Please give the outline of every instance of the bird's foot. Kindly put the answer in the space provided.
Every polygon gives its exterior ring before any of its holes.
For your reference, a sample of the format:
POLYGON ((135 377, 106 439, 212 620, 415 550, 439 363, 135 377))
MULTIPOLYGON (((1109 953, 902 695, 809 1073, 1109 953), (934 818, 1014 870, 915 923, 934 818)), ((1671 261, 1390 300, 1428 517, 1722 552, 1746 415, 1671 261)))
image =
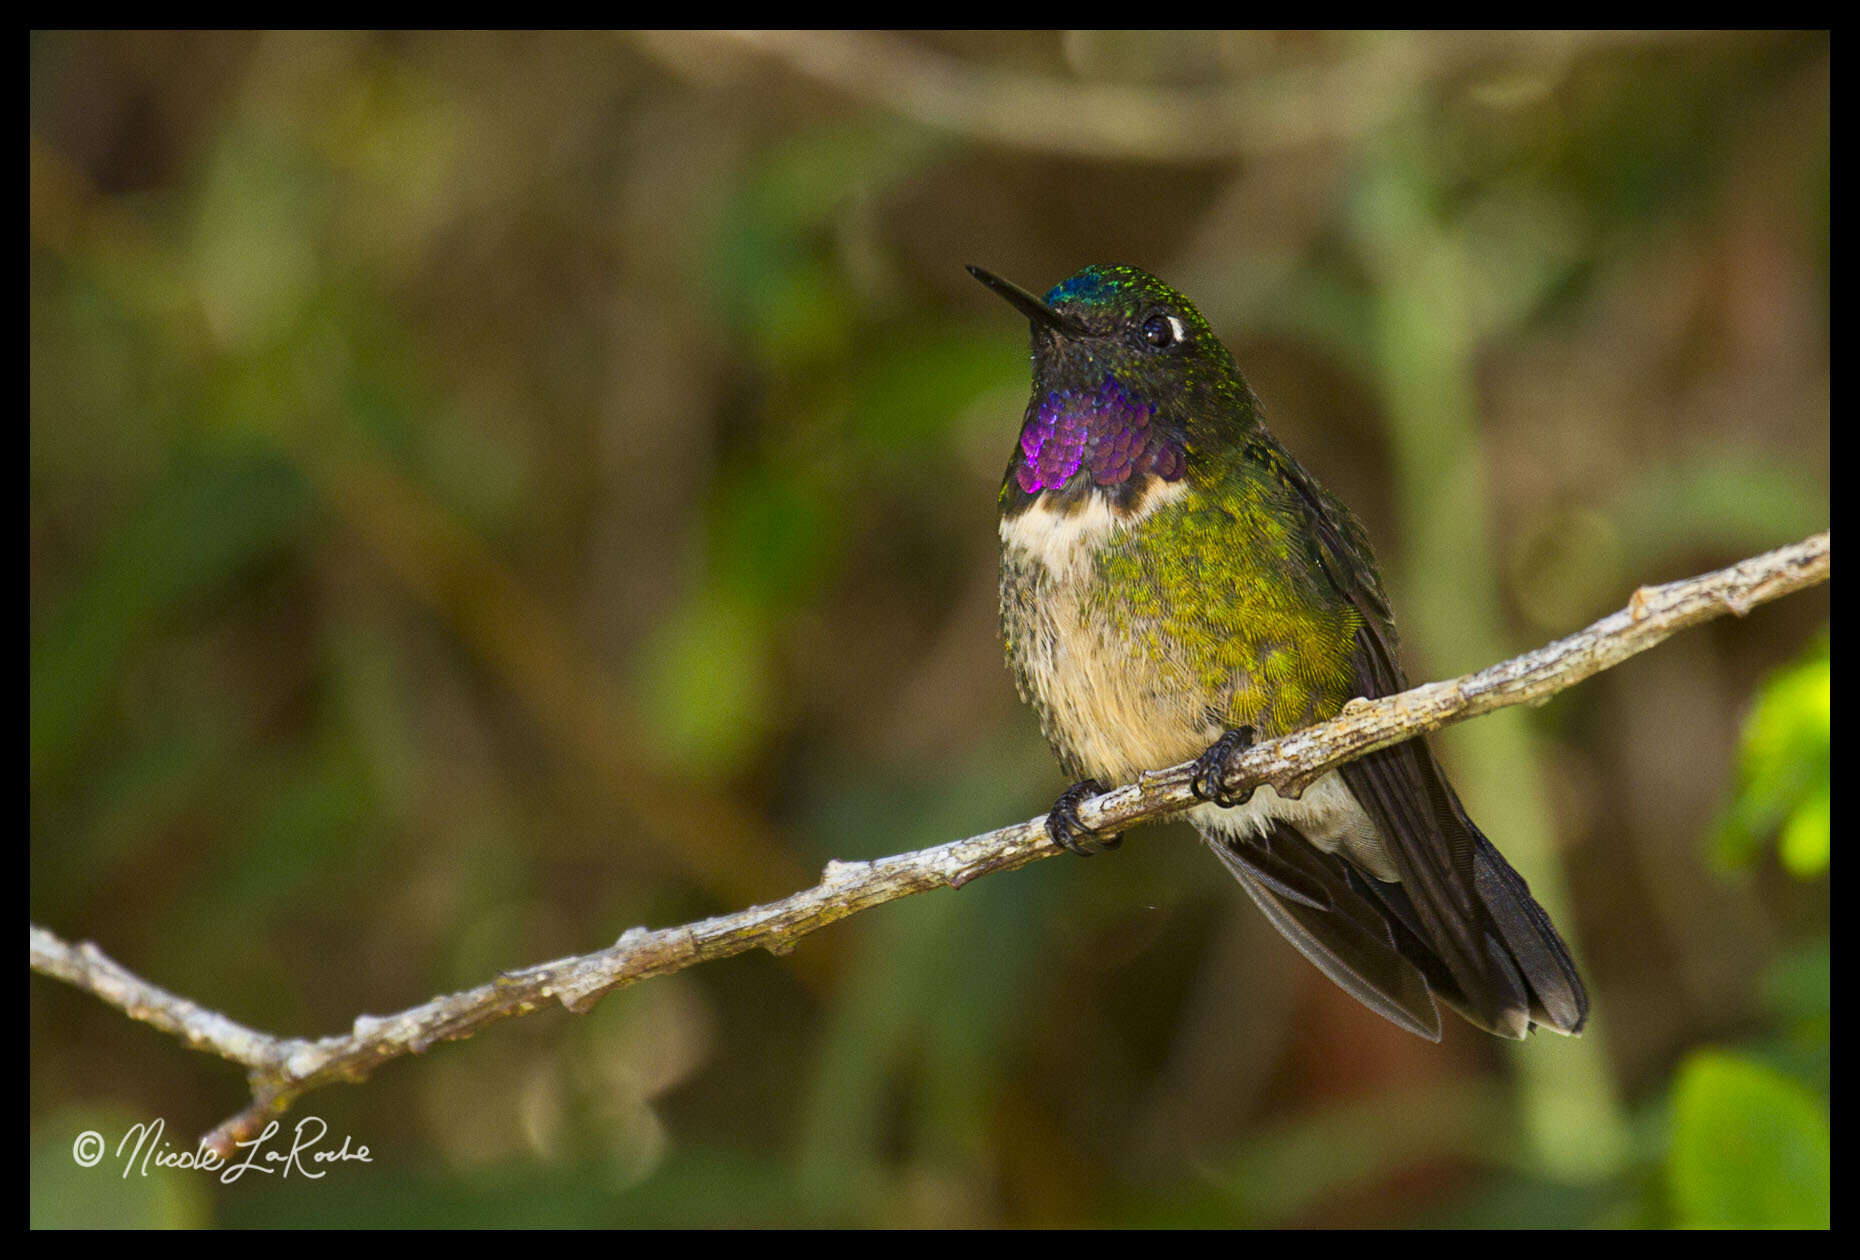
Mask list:
POLYGON ((1245 805, 1250 799, 1257 787, 1248 787, 1243 793, 1230 793, 1224 785, 1231 758, 1254 743, 1255 732, 1251 726, 1242 726, 1227 731, 1196 760, 1190 783, 1191 791, 1200 799, 1228 808, 1245 805))
POLYGON ((1095 779, 1084 779, 1074 784, 1061 794, 1046 819, 1046 829, 1050 837, 1061 847, 1078 856, 1090 856, 1117 848, 1121 843, 1121 834, 1105 833, 1085 826, 1077 816, 1078 803, 1089 797, 1101 794, 1108 790, 1095 779))

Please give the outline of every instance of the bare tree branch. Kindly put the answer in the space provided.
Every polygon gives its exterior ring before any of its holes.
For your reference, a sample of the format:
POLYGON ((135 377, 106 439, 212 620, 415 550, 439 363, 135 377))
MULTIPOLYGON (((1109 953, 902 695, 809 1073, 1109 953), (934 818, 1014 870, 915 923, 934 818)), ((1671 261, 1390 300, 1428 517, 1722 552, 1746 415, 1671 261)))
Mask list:
MULTIPOLYGON (((555 1003, 581 1013, 607 993, 640 980, 757 948, 785 954, 806 934, 878 904, 930 889, 961 886, 982 875, 1014 869, 1059 852, 1037 818, 943 845, 870 861, 829 863, 818 885, 777 901, 689 924, 654 930, 631 928, 608 949, 511 971, 486 984, 383 1017, 359 1016, 348 1034, 312 1040, 258 1033, 135 976, 88 943, 74 945, 29 924, 29 967, 90 992, 130 1016, 247 1068, 254 1102, 201 1140, 223 1156, 306 1093, 337 1081, 360 1081, 381 1064, 555 1003)), ((1229 789, 1268 784, 1290 797, 1335 766, 1382 747, 1512 704, 1541 704, 1559 692, 1654 645, 1680 629, 1728 613, 1741 616, 1757 605, 1824 581, 1830 577, 1830 533, 1826 532, 1700 577, 1635 591, 1626 608, 1550 645, 1452 681, 1427 684, 1392 697, 1352 701, 1340 716, 1250 748, 1233 761, 1229 789)), ((1085 825, 1118 829, 1199 803, 1188 788, 1193 766, 1185 762, 1079 804, 1085 825)))

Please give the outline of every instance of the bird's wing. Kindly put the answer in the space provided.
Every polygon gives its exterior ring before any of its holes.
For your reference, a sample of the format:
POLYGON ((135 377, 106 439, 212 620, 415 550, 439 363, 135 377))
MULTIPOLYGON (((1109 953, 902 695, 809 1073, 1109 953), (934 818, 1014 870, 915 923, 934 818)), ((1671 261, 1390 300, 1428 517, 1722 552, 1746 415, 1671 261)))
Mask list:
MULTIPOLYGON (((1398 888, 1367 878, 1366 885, 1400 922, 1395 934, 1412 955, 1417 946, 1431 957, 1418 959, 1443 997, 1477 1023, 1504 1036, 1522 1037, 1533 1021, 1567 1034, 1581 1030, 1588 999, 1564 944, 1523 880, 1473 825, 1424 739, 1417 737, 1347 763, 1340 771, 1353 796, 1373 820, 1401 880, 1398 888)), ((1365 532, 1347 508, 1317 485, 1282 447, 1267 437, 1259 448, 1308 519, 1316 559, 1328 581, 1361 615, 1354 656, 1357 693, 1372 699, 1405 690, 1391 611, 1381 587, 1365 532)))

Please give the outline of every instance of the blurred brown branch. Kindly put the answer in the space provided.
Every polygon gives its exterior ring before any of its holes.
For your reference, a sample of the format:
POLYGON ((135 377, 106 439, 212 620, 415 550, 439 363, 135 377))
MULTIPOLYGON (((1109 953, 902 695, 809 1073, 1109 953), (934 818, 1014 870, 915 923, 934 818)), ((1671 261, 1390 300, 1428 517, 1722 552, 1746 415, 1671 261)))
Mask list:
POLYGON ((1509 62, 1552 63, 1562 68, 1593 49, 1674 39, 1674 32, 1461 32, 1424 39, 1371 41, 1362 51, 1337 62, 1249 76, 1244 83, 1189 86, 1114 83, 1033 75, 976 64, 896 36, 866 32, 812 31, 663 32, 643 37, 648 49, 675 63, 705 45, 727 44, 774 59, 791 71, 923 124, 989 143, 1100 160, 1194 161, 1249 156, 1355 137, 1377 126, 1411 99, 1414 88, 1509 62))
MULTIPOLYGON (((943 845, 870 861, 829 863, 818 885, 775 902, 658 931, 632 928, 608 949, 509 972, 486 984, 384 1017, 359 1016, 348 1035, 309 1040, 258 1033, 136 977, 89 943, 74 945, 29 924, 29 967, 85 990, 133 1017, 247 1068, 254 1102, 202 1139, 224 1155, 305 1093, 336 1081, 360 1081, 379 1065, 553 1003, 583 1012, 608 992, 645 978, 758 948, 785 954, 801 936, 883 902, 1019 867, 1060 851, 1037 818, 943 845)), ((1267 783, 1289 796, 1340 763, 1428 731, 1516 703, 1541 704, 1559 692, 1656 644, 1680 629, 1725 614, 1743 615, 1757 605, 1824 581, 1830 577, 1830 532, 1699 577, 1636 590, 1626 608, 1550 645, 1452 681, 1428 684, 1376 701, 1353 701, 1340 716, 1254 747, 1236 759, 1229 773, 1230 788, 1267 783)), ((1081 803, 1078 815, 1088 826, 1113 828, 1160 817, 1197 802, 1188 785, 1193 766, 1185 762, 1081 803)))

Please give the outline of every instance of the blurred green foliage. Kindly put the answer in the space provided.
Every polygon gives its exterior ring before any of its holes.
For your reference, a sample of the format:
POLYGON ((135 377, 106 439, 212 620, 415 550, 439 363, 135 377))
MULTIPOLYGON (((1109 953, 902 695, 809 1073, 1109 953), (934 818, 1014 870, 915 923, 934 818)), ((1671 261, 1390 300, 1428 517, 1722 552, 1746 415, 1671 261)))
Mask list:
POLYGON ((1715 849, 1721 860, 1730 865, 1746 868, 1756 862, 1764 842, 1773 836, 1784 866, 1801 879, 1824 874, 1831 859, 1831 644, 1825 635, 1802 660, 1779 671, 1762 685, 1743 728, 1735 797, 1715 836, 1715 849))
POLYGON ((1682 1064, 1674 1089, 1673 1151, 1670 1167, 1677 1224, 1697 1228, 1828 1228, 1831 1223, 1831 1133, 1825 1104, 1786 1076, 1735 1055, 1699 1051, 1682 1064))
MULTIPOLYGON (((1027 392, 1024 331, 961 271, 974 261, 1037 289, 1092 261, 1145 265, 1191 295, 1234 348, 1280 437, 1363 517, 1378 546, 1416 679, 1475 669, 1618 607, 1637 584, 1698 573, 1829 523, 1830 41, 1825 33, 1155 33, 1069 31, 865 35, 39 32, 29 52, 29 909, 33 919, 248 1025, 313 1036, 528 963, 793 890, 824 863, 929 845, 1043 811, 1063 782, 1003 668, 994 620, 995 494, 1027 392)), ((1335 992, 1272 933, 1180 827, 1140 833, 1112 859, 1040 866, 877 909, 771 957, 745 957, 627 990, 586 1015, 537 1014, 301 1104, 374 1152, 321 1181, 76 1168, 72 1142, 160 1115, 179 1147, 243 1104, 239 1075, 44 979, 30 986, 30 1220, 39 1225, 1661 1225, 1825 1222, 1828 1201, 1830 658, 1824 590, 1688 633, 1545 707, 1462 726, 1441 743, 1470 807, 1558 913, 1596 995, 1590 1035, 1507 1047, 1456 1027, 1438 1047, 1411 1040, 1335 992)))

